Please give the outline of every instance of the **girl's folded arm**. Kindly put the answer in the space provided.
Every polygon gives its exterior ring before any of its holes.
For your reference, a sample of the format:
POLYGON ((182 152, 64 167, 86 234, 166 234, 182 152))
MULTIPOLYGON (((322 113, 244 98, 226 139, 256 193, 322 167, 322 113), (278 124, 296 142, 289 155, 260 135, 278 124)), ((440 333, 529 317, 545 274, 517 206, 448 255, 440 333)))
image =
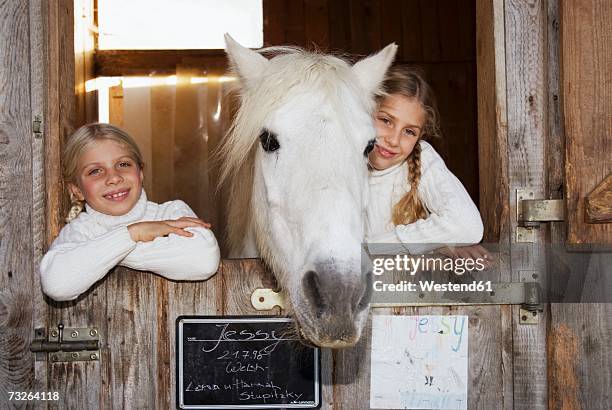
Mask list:
MULTIPOLYGON (((220 259, 220 251, 213 233, 208 229, 197 227, 184 229, 194 234, 192 237, 185 237, 173 234, 163 237, 159 237, 149 242, 139 242, 136 247, 120 264, 136 269, 154 272, 172 280, 206 280, 217 272, 220 259)), ((172 220, 184 217, 196 217, 195 213, 182 201, 178 200, 167 204, 168 208, 164 212, 163 218, 172 220)))
POLYGON ((428 217, 406 225, 397 225, 394 232, 411 253, 421 253, 437 248, 436 244, 472 244, 480 242, 483 232, 483 224, 478 210, 471 198, 461 183, 446 167, 440 159, 423 172, 419 186, 419 196, 430 213, 428 217))
POLYGON ((128 254, 136 247, 136 243, 132 240, 126 226, 114 229, 94 238, 89 238, 69 225, 67 225, 42 259, 40 267, 41 281, 43 292, 51 298, 60 301, 73 300, 103 277, 128 254))

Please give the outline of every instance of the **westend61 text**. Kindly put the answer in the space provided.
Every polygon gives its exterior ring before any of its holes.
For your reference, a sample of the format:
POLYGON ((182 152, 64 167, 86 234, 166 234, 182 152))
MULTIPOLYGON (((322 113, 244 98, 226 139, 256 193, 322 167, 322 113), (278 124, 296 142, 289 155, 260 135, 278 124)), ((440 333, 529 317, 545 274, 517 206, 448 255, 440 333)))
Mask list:
POLYGON ((486 268, 484 259, 480 258, 449 258, 427 257, 421 255, 416 257, 411 255, 395 255, 394 257, 376 258, 372 261, 373 265, 372 273, 375 275, 381 275, 386 272, 397 271, 402 271, 414 276, 417 271, 440 271, 453 272, 458 275, 461 275, 468 271, 481 271, 486 268))
POLYGON ((463 283, 459 284, 450 282, 446 283, 437 283, 433 281, 419 281, 418 284, 406 281, 401 281, 398 283, 388 284, 381 281, 374 281, 373 286, 374 290, 380 292, 406 292, 423 291, 432 292, 430 291, 445 292, 453 291, 460 292, 489 292, 493 291, 491 281, 474 281, 470 283, 463 283))

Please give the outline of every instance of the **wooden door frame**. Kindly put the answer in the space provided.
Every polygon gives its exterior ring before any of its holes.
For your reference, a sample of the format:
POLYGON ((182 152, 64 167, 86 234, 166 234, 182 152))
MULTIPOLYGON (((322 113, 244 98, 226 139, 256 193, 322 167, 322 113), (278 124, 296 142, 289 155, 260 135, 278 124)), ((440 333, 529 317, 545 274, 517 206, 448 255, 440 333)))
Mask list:
MULTIPOLYGON (((542 144, 548 144, 547 155, 554 155, 553 160, 562 160, 563 134, 558 121, 549 113, 557 108, 554 96, 559 96, 558 75, 558 35, 549 23, 558 15, 557 0, 536 0, 531 4, 518 0, 477 0, 477 65, 480 201, 485 228, 484 242, 504 243, 511 246, 516 224, 513 190, 529 178, 514 175, 509 171, 520 163, 509 153, 519 148, 538 157, 542 152, 542 144), (511 30, 522 30, 536 48, 522 53, 519 49, 526 46, 511 36, 511 30), (515 86, 523 81, 533 81, 541 90, 532 95, 515 86), (542 66, 529 66, 523 70, 516 69, 527 62, 525 58, 535 55, 542 66), (510 116, 529 124, 523 135, 520 122, 508 123, 510 116), (505 23, 510 17, 517 28, 506 27, 505 23), (530 145, 535 141, 538 152, 534 153, 530 145), (536 28, 535 33, 526 28, 536 28)), ((41 257, 43 248, 58 234, 66 207, 61 176, 60 151, 61 144, 78 123, 74 93, 75 75, 73 26, 74 4, 72 0, 49 2, 31 0, 32 8, 41 7, 44 54, 42 63, 45 86, 43 90, 44 150, 34 151, 33 169, 44 169, 44 208, 43 212, 34 200, 33 215, 41 215, 38 226, 34 220, 33 229, 44 233, 41 240, 35 243, 41 257)), ((504 337, 500 362, 504 369, 502 408, 529 406, 545 407, 548 402, 548 386, 552 381, 547 379, 546 334, 551 312, 545 312, 538 327, 517 327, 518 307, 501 306, 500 321, 504 337)), ((543 196, 550 197, 563 171, 556 168, 550 173, 545 173, 546 161, 530 158, 526 165, 527 171, 536 176, 544 175, 544 184, 538 188, 543 196)), ((522 280, 517 266, 507 266, 505 274, 508 281, 522 280)), ((35 325, 48 318, 47 307, 43 304, 35 319, 35 325)), ((553 226, 553 237, 562 242, 564 224, 553 226)), ((543 261, 541 256, 536 260, 529 260, 524 269, 539 268, 543 261)), ((538 242, 544 242, 549 235, 544 228, 538 235, 538 242)), ((44 369, 39 365, 37 379, 47 377, 44 369)), ((557 363, 553 355, 551 365, 557 363)))
MULTIPOLYGON (((485 227, 484 242, 498 243, 509 251, 501 262, 502 280, 512 282, 531 280, 533 275, 546 275, 546 253, 538 250, 524 254, 517 243, 516 189, 532 188, 538 198, 549 198, 550 189, 547 159, 551 153, 550 149, 559 149, 559 144, 550 145, 548 133, 550 58, 551 39, 548 34, 548 25, 556 0, 536 0, 529 2, 518 0, 477 0, 477 66, 480 198, 480 209, 485 227)), ((550 320, 548 309, 539 316, 539 324, 528 326, 518 324, 519 306, 502 306, 501 327, 509 330, 501 360, 507 375, 504 385, 503 408, 544 408, 548 405, 547 350, 547 328, 550 320)), ((535 233, 535 243, 542 244, 550 241, 550 227, 544 226, 535 233)))

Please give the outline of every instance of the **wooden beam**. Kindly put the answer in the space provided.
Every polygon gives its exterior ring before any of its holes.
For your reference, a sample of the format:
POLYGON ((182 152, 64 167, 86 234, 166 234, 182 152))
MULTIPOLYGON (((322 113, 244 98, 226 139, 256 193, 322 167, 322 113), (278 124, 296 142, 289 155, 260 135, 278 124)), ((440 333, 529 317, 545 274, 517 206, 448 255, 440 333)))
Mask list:
POLYGON ((192 68, 204 68, 210 73, 222 75, 228 69, 227 58, 224 50, 213 50, 98 50, 94 55, 94 71, 96 76, 128 76, 157 74, 162 75, 170 75, 175 74, 177 65, 187 66, 197 61, 198 66, 192 68))
POLYGON ((500 242, 502 232, 508 232, 509 205, 507 152, 508 150, 507 133, 506 83, 504 18, 502 1, 478 0, 476 8, 476 28, 477 51, 476 55, 478 71, 477 81, 478 135, 480 190, 480 210, 485 227, 484 242, 500 242))

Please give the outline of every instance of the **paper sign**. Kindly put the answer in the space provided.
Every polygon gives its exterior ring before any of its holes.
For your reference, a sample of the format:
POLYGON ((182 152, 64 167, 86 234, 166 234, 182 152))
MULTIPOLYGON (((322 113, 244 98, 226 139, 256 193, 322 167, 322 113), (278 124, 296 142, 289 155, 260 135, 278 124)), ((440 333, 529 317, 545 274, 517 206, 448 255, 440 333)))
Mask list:
POLYGON ((373 316, 372 327, 371 379, 370 394, 370 407, 380 409, 467 409, 468 363, 468 316, 373 316))

